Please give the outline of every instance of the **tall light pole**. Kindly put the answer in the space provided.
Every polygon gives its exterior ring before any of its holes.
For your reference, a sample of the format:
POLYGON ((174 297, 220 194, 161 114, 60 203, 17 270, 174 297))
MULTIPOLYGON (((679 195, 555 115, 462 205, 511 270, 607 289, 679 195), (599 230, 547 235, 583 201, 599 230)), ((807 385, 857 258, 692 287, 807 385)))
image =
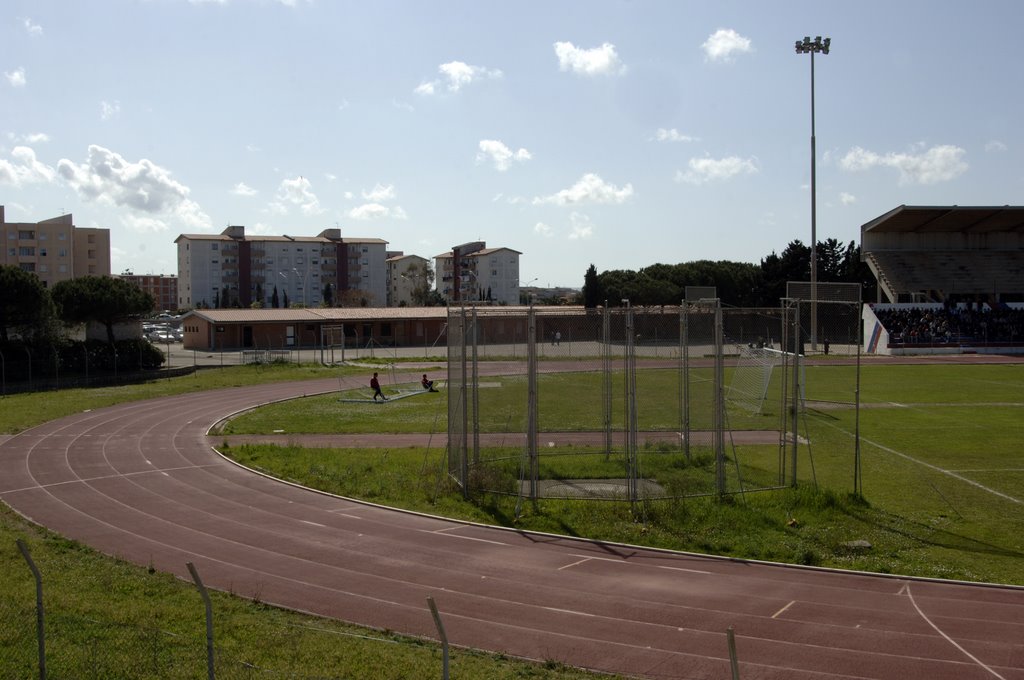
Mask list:
POLYGON ((829 54, 831 38, 822 39, 819 35, 813 41, 808 37, 795 41, 795 49, 797 54, 809 53, 811 61, 811 343, 812 349, 817 349, 817 296, 816 209, 816 163, 814 73, 814 53, 829 54))

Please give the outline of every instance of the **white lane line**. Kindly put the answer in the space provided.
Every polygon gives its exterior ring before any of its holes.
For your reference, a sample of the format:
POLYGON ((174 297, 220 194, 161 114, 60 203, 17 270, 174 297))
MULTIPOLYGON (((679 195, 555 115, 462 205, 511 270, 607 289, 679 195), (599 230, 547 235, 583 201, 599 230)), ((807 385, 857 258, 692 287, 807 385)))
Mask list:
POLYGON ((1006 680, 1006 678, 984 663, 965 649, 945 633, 933 622, 927 617, 917 604, 911 592, 909 584, 905 584, 905 591, 911 603, 920 616, 940 635, 956 648, 982 668, 1001 680, 1006 680))
POLYGON ((504 546, 509 545, 506 543, 492 540, 454 534, 443 533, 448 530, 434 530, 436 531, 421 529, 421 532, 447 536, 462 539, 504 546))
POLYGON ((774 614, 773 614, 771 618, 774 619, 778 617, 790 608, 790 607, 797 602, 794 600, 788 603, 774 614))
POLYGON ((563 609, 551 607, 542 607, 543 609, 554 612, 563 613, 594 618, 598 615, 590 613, 577 611, 573 610, 563 609))
MULTIPOLYGON (((604 561, 620 564, 629 564, 633 566, 650 566, 648 565, 641 565, 629 562, 623 559, 609 558, 592 556, 575 554, 569 556, 581 558, 581 561, 591 560, 604 561)), ((714 572, 687 568, 664 565, 652 565, 658 568, 662 569, 709 575, 714 572)), ((566 566, 573 566, 581 562, 577 562, 566 566)))
POLYGON ((709 575, 713 572, 707 571, 687 568, 662 565, 656 565, 661 569, 686 572, 700 574, 709 575))
POLYGON ((326 525, 307 520, 300 519, 299 521, 308 525, 314 526, 317 527, 326 528, 326 525))
POLYGON ((590 558, 584 558, 577 561, 563 566, 558 568, 558 570, 562 570, 570 568, 583 563, 589 561, 590 558))

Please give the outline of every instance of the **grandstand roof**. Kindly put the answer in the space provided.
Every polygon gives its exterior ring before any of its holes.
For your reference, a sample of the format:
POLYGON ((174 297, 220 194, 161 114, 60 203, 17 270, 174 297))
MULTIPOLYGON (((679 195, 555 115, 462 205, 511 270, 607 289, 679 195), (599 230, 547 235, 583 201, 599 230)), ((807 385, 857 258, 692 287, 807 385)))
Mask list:
POLYGON ((1024 232, 1024 206, 912 206, 902 205, 863 225, 862 232, 959 232, 968 233, 991 232, 1024 232))

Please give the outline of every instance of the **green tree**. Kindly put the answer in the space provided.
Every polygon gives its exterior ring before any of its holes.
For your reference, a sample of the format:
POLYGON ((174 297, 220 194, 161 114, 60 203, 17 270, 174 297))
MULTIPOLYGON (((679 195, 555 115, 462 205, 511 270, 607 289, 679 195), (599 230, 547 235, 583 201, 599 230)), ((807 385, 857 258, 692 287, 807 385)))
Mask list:
POLYGON ((322 299, 323 301, 322 306, 327 307, 334 307, 333 292, 333 287, 330 282, 326 282, 323 289, 322 294, 322 299))
POLYGON ((279 308, 280 304, 279 296, 277 287, 275 284, 274 286, 271 298, 271 307, 277 309, 275 308, 279 308))
POLYGON ((51 294, 58 310, 59 317, 66 323, 86 323, 92 321, 105 324, 108 342, 113 345, 115 341, 113 326, 118 322, 142 317, 151 313, 156 305, 152 295, 142 290, 138 286, 122 279, 105 276, 88 276, 59 282, 53 286, 51 294))
POLYGON ((410 294, 411 301, 416 306, 436 306, 438 296, 433 294, 433 284, 435 280, 435 273, 428 262, 420 263, 412 262, 400 276, 414 283, 410 294))
POLYGON ((15 266, 0 266, 0 341, 7 343, 12 333, 25 340, 31 341, 47 334, 54 316, 54 308, 50 294, 36 275, 15 266))
POLYGON ((591 264, 588 268, 584 276, 584 283, 582 291, 582 302, 585 308, 596 308, 604 303, 606 296, 601 286, 600 281, 595 265, 591 264))

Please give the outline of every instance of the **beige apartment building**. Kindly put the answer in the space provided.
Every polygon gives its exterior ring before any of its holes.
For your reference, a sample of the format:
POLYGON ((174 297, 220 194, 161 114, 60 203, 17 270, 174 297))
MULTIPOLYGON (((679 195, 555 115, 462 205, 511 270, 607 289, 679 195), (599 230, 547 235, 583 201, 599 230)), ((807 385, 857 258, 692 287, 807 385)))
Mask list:
POLYGON ((386 259, 387 271, 387 307, 417 306, 423 303, 417 301, 416 292, 429 290, 429 286, 427 273, 429 269, 429 260, 421 256, 401 253, 394 253, 386 259))
POLYGON ((2 242, 0 253, 0 265, 15 266, 36 274, 45 287, 51 287, 58 282, 89 275, 109 276, 111 272, 110 249, 110 230, 102 228, 83 228, 74 226, 72 214, 68 214, 35 223, 20 223, 6 222, 4 206, 0 205, 0 238, 2 242))
POLYGON ((485 242, 471 242, 454 247, 451 251, 435 256, 435 287, 446 301, 467 303, 476 302, 499 305, 516 305, 520 303, 519 256, 523 253, 506 247, 488 248, 485 242))
POLYGON ((291 306, 318 307, 325 306, 328 289, 333 306, 385 307, 387 298, 386 273, 387 242, 381 239, 342 237, 339 229, 326 229, 317 236, 246 236, 245 226, 230 226, 220 234, 182 234, 176 238, 178 269, 178 309, 248 307, 256 303, 265 308, 274 308, 275 291, 278 308, 291 306))
POLYGON ((151 294, 154 298, 156 310, 174 312, 178 307, 178 290, 177 277, 172 275, 138 275, 128 272, 117 276, 137 286, 142 290, 151 294))

